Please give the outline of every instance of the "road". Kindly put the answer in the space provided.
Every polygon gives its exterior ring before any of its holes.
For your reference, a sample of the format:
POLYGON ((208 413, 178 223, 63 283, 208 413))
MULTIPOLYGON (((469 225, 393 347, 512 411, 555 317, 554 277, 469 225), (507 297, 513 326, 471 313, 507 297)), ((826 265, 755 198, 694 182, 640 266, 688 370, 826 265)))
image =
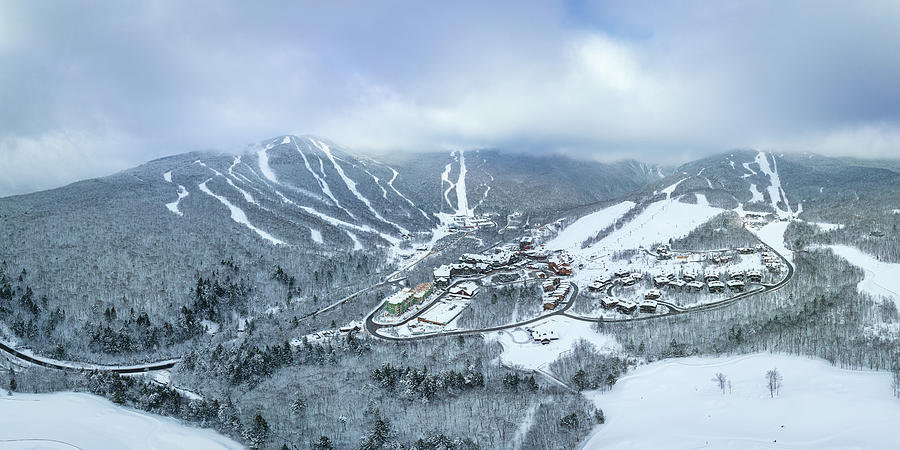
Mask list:
MULTIPOLYGON (((631 318, 616 319, 588 317, 567 313, 577 297, 578 289, 577 285, 572 284, 572 290, 564 306, 559 310, 524 321, 512 324, 494 327, 466 330, 460 330, 405 337, 386 336, 376 332, 381 329, 403 325, 416 318, 429 308, 423 308, 411 317, 397 324, 383 325, 374 322, 374 316, 381 310, 377 307, 366 319, 365 327, 369 334, 378 338, 393 341, 413 341, 448 336, 458 336, 505 330, 520 327, 558 315, 585 322, 616 323, 644 321, 684 314, 714 310, 726 307, 751 296, 779 290, 792 280, 795 272, 794 266, 781 254, 761 241, 765 245, 783 261, 788 270, 786 276, 778 282, 773 284, 761 284, 759 288, 743 292, 731 297, 721 300, 691 307, 683 308, 667 302, 659 302, 667 308, 667 313, 631 318)), ((609 295, 615 285, 610 285, 606 291, 609 295)), ((429 306, 446 294, 446 292, 433 301, 429 306)), ((470 280, 458 280, 455 284, 470 280)))
POLYGON ((93 370, 123 374, 143 373, 146 372, 170 369, 181 360, 179 359, 172 359, 168 360, 135 365, 119 366, 118 365, 110 366, 82 363, 57 361, 48 359, 35 355, 31 355, 22 352, 4 343, 0 342, 0 350, 20 360, 43 367, 61 370, 72 371, 93 371, 93 370))

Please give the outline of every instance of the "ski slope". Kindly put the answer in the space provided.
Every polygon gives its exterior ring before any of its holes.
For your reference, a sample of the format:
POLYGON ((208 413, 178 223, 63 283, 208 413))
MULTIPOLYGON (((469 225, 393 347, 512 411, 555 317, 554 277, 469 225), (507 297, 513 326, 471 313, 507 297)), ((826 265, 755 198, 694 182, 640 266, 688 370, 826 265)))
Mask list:
POLYGON ((180 211, 179 206, 181 200, 189 195, 189 193, 183 185, 178 185, 178 198, 173 202, 167 203, 165 206, 172 212, 179 216, 183 216, 183 213, 180 211))
POLYGON ((581 243, 594 236, 601 231, 614 223, 628 211, 635 206, 635 202, 625 201, 586 215, 580 218, 560 232, 559 235, 547 244, 548 248, 553 249, 573 249, 581 247, 581 243))
POLYGON ((761 172, 769 178, 770 184, 767 188, 769 194, 771 205, 780 218, 791 214, 791 209, 786 196, 782 188, 774 156, 773 159, 773 165, 770 169, 768 158, 764 152, 758 152, 755 159, 756 162, 760 167, 761 172), (783 201, 785 205, 786 211, 778 206, 778 201, 783 201))
POLYGON ((775 221, 768 224, 757 230, 751 229, 754 234, 767 245, 774 249, 791 262, 793 259, 793 252, 786 247, 784 236, 786 230, 790 222, 775 221))
POLYGON ((669 239, 676 239, 684 236, 724 210, 704 204, 690 204, 681 202, 675 199, 669 199, 652 203, 643 211, 620 228, 609 234, 594 246, 597 250, 610 250, 646 248, 655 243, 668 243, 669 239))
POLYGON ((864 270, 866 276, 857 286, 859 291, 868 293, 877 297, 886 297, 890 299, 900 308, 900 264, 881 262, 868 254, 854 247, 842 245, 831 245, 824 248, 829 248, 837 255, 845 259, 852 264, 864 270))
POLYGON ((47 394, 16 394, 12 396, 0 395, 0 450, 29 448, 38 449, 92 449, 96 448, 125 449, 243 449, 242 445, 209 429, 191 428, 174 419, 155 415, 116 405, 101 397, 80 393, 66 392, 47 394))
POLYGON ((261 172, 267 179, 274 183, 279 184, 278 180, 274 172, 271 168, 269 164, 268 156, 267 151, 272 147, 270 143, 269 145, 257 152, 258 158, 258 165, 261 172))
POLYGON ((889 372, 840 370, 820 359, 761 353, 727 358, 695 357, 661 361, 640 368, 621 378, 611 391, 604 393, 594 392, 590 394, 598 408, 602 408, 606 417, 605 425, 597 425, 582 448, 643 449, 655 448, 678 449, 845 449, 849 448, 888 449, 897 447, 896 423, 900 423, 900 402, 892 396, 889 372), (765 372, 777 367, 784 380, 778 397, 771 398, 766 387, 765 372), (731 391, 723 394, 711 379, 720 371, 731 381, 731 391))
MULTIPOLYGON (((314 171, 308 161, 307 157, 296 142, 292 140, 296 149, 303 159, 305 167, 313 176, 326 196, 333 202, 333 204, 345 212, 350 217, 354 219, 355 218, 350 211, 343 207, 333 194, 325 178, 314 171)), ((320 158, 320 167, 321 165, 323 176, 324 174, 324 168, 320 158)))
POLYGON ((458 153, 458 159, 460 166, 459 176, 455 186, 455 191, 457 195, 457 215, 462 215, 471 216, 473 212, 469 210, 468 205, 466 183, 466 178, 467 170, 465 160, 464 151, 460 150, 458 153))
POLYGON ((259 235, 259 236, 275 245, 284 245, 284 242, 276 238, 269 233, 260 229, 252 224, 247 217, 246 213, 240 208, 229 201, 226 197, 220 196, 212 192, 206 185, 212 178, 210 178, 199 185, 201 191, 215 198, 230 210, 230 216, 232 220, 247 227, 259 235))
POLYGON ((392 177, 388 183, 389 187, 400 197, 412 206, 419 210, 423 217, 427 220, 429 219, 428 215, 412 201, 404 195, 397 190, 393 184, 397 178, 399 174, 394 168, 388 167, 393 173, 392 177))

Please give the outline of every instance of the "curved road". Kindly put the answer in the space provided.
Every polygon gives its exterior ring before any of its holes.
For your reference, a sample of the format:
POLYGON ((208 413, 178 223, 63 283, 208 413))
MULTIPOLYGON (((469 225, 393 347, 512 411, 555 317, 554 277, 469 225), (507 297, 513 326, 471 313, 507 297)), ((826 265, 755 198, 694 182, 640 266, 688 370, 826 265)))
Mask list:
MULTIPOLYGON (((667 302, 660 302, 669 309, 667 313, 634 318, 616 319, 589 317, 567 313, 577 297, 578 287, 573 283, 571 292, 565 305, 559 310, 524 321, 512 324, 478 329, 449 331, 445 332, 406 337, 386 336, 376 332, 381 329, 403 325, 416 318, 429 308, 424 308, 411 317, 396 324, 384 325, 373 322, 374 316, 380 311, 381 307, 376 308, 366 319, 365 326, 368 333, 377 338, 393 341, 414 341, 446 336, 456 336, 498 331, 520 327, 558 315, 586 322, 616 323, 651 320, 676 315, 713 310, 726 307, 748 297, 780 289, 793 279, 795 270, 793 265, 780 253, 760 240, 772 252, 782 259, 788 270, 786 276, 775 284, 761 284, 760 288, 743 292, 725 299, 688 308, 681 308, 667 302)), ((429 307, 445 295, 446 291, 430 303, 429 307)), ((471 280, 467 279, 458 281, 452 285, 471 280)), ((614 285, 607 288, 608 293, 613 289, 614 285)), ((484 278, 488 274, 475 279, 484 278)))
POLYGON ((0 350, 7 353, 20 360, 43 367, 61 370, 72 371, 94 371, 92 370, 111 372, 122 374, 131 374, 170 369, 181 360, 179 359, 174 359, 163 361, 142 364, 123 366, 108 366, 71 362, 57 361, 45 359, 38 356, 26 354, 9 346, 4 343, 0 342, 0 350))

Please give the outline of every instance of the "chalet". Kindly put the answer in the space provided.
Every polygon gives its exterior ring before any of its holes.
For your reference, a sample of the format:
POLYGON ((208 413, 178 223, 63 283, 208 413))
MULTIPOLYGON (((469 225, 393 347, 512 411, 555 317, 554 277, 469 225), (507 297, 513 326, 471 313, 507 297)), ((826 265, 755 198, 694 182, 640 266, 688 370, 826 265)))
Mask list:
POLYGON ((617 310, 623 313, 630 314, 634 312, 637 308, 637 304, 633 302, 626 300, 622 300, 617 305, 617 310))
POLYGON ((740 247, 736 249, 740 254, 753 254, 754 252, 754 248, 750 247, 740 247))
POLYGON ((642 280, 643 278, 643 274, 640 272, 633 272, 629 275, 636 280, 642 280))
POLYGON ((625 286, 634 286, 637 280, 634 278, 629 276, 622 279, 622 285, 625 286))
POLYGON ((644 294, 644 298, 648 300, 655 300, 661 297, 661 293, 659 290, 655 289, 651 289, 644 294))
POLYGON ((542 283, 542 288, 544 292, 551 292, 554 290, 556 283, 553 282, 557 279, 552 279, 554 280, 547 280, 542 283))
POLYGON ((695 271, 688 269, 683 272, 682 278, 684 281, 689 282, 696 280, 698 275, 695 271))
POLYGON ((600 276, 595 280, 598 282, 602 284, 606 284, 612 281, 611 277, 605 274, 600 276))
POLYGON ((410 288, 403 288, 403 289, 393 294, 386 299, 386 310, 387 314, 394 315, 396 316, 405 313, 409 308, 412 303, 411 300, 413 292, 410 288))
POLYGON ((552 271, 558 275, 563 276, 567 276, 572 274, 571 269, 567 263, 560 262, 559 260, 549 260, 548 263, 548 268, 552 271))
POLYGON ((719 279, 719 274, 715 271, 711 270, 707 270, 704 275, 704 280, 707 282, 718 281, 719 279))
POLYGON ((745 276, 744 272, 740 270, 734 269, 728 271, 728 275, 729 279, 736 280, 743 280, 745 276))
POLYGON ((667 277, 662 276, 658 276, 653 279, 653 280, 655 287, 660 288, 664 287, 670 283, 670 279, 667 277))
POLYGON ((730 279, 726 284, 730 290, 738 292, 742 292, 744 289, 745 285, 743 281, 735 279, 730 279))
POLYGON ((682 290, 687 284, 688 283, 682 280, 676 280, 674 281, 670 281, 668 285, 667 285, 670 289, 677 290, 682 290))
POLYGON ((475 296, 479 291, 478 285, 473 282, 464 282, 451 287, 448 291, 450 295, 466 298, 471 298, 475 296))
POLYGON ((613 297, 612 297, 606 296, 608 297, 604 297, 601 301, 601 306, 605 309, 609 309, 613 308, 617 306, 619 302, 619 300, 613 297))
POLYGON ((762 281, 762 273, 758 270, 750 270, 752 271, 748 271, 747 275, 748 281, 758 283, 762 281))
POLYGON ((697 292, 701 291, 704 286, 704 283, 699 281, 692 281, 686 284, 687 288, 693 291, 697 292))
POLYGON ((545 331, 531 330, 531 335, 534 342, 538 342, 544 345, 549 344, 553 340, 560 339, 553 330, 545 331))
POLYGON ((351 332, 360 331, 361 329, 360 325, 355 322, 356 321, 351 321, 349 324, 343 327, 339 328, 339 331, 344 334, 347 334, 351 332))
POLYGON ((603 284, 599 281, 594 281, 590 283, 587 285, 589 291, 593 291, 594 292, 602 290, 603 284))
POLYGON ((654 300, 645 300, 640 303, 639 307, 641 312, 654 313, 657 311, 658 306, 658 302, 654 300))
POLYGON ((766 266, 769 271, 773 273, 778 273, 781 269, 781 264, 778 262, 773 262, 771 263, 767 263, 766 266))
POLYGON ((522 251, 526 251, 534 249, 534 239, 531 237, 523 237, 519 242, 519 250, 522 251))
POLYGON ((622 278, 629 277, 631 272, 626 269, 620 269, 615 272, 615 276, 618 278, 622 278))
POLYGON ((708 282, 708 289, 710 293, 719 293, 724 292, 725 288, 725 284, 720 281, 716 280, 708 282))
POLYGON ((451 277, 451 268, 447 265, 443 265, 434 269, 433 274, 433 278, 435 286, 440 287, 445 287, 449 284, 451 277))

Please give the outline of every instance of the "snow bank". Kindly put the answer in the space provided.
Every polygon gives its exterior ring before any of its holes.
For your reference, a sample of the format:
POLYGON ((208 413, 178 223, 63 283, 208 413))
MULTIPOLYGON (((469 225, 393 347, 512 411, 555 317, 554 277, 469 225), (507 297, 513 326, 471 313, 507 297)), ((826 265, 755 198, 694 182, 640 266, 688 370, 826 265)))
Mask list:
POLYGON ((545 345, 534 342, 531 334, 523 328, 518 328, 504 331, 490 335, 498 340, 504 349, 500 357, 501 361, 506 364, 528 370, 540 368, 558 359, 562 354, 567 353, 578 340, 583 339, 591 343, 601 352, 609 352, 618 351, 620 347, 613 337, 599 333, 592 328, 592 322, 581 321, 562 316, 554 316, 535 323, 529 328, 542 332, 553 332, 560 338, 545 345))
POLYGON ((178 448, 201 449, 242 449, 242 445, 211 430, 188 427, 174 419, 157 416, 118 406, 103 398, 86 394, 69 392, 48 394, 16 394, 12 397, 0 396, 0 449, 27 448, 67 449, 76 448, 163 449, 178 448))
POLYGON ((559 235, 547 244, 550 249, 579 249, 582 242, 594 236, 599 232, 611 225, 619 218, 623 216, 626 212, 635 206, 635 202, 625 201, 584 216, 580 218, 560 232, 559 235))
POLYGON ((622 378, 609 393, 592 393, 595 403, 606 414, 606 425, 598 425, 583 448, 665 448, 670 449, 721 448, 897 448, 896 424, 900 422, 900 403, 892 396, 889 373, 838 369, 823 361, 783 355, 756 354, 729 358, 696 357, 663 361, 645 366, 622 378), (770 399, 765 380, 765 372, 776 367, 784 379, 780 395, 770 399), (732 391, 723 395, 711 379, 718 372, 725 374, 732 383, 732 391))
POLYGON ((826 246, 835 253, 865 271, 865 277, 857 286, 858 290, 877 296, 889 297, 900 309, 900 264, 882 262, 854 247, 839 245, 826 246))

